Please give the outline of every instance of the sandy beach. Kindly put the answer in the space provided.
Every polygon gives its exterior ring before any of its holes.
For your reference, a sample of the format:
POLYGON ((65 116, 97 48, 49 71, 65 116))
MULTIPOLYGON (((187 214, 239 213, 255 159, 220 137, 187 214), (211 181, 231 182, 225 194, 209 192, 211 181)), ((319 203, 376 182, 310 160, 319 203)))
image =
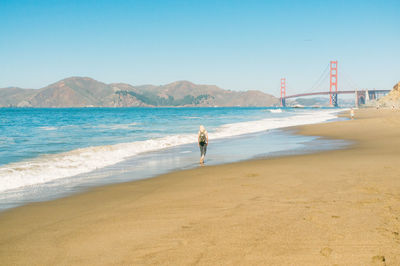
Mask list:
POLYGON ((9 265, 238 265, 400 265, 400 112, 391 110, 357 109, 354 120, 303 126, 295 129, 301 134, 348 140, 353 142, 347 149, 284 157, 255 160, 216 166, 209 166, 167 174, 151 179, 100 187, 84 193, 53 201, 31 204, 0 213, 0 265, 9 265))

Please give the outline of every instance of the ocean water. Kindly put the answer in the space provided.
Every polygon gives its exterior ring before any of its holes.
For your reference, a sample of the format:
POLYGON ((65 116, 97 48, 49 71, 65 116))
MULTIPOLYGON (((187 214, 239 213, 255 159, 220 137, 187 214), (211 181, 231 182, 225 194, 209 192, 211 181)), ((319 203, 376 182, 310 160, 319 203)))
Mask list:
POLYGON ((41 109, 0 108, 0 210, 35 201, 46 200, 70 194, 97 185, 147 178, 173 170, 198 167, 199 152, 196 144, 198 127, 201 123, 208 130, 210 143, 206 160, 206 165, 225 163, 280 154, 302 153, 318 149, 331 149, 341 147, 346 143, 335 141, 321 140, 315 137, 296 136, 280 129, 291 126, 324 122, 337 119, 338 109, 289 109, 259 108, 89 108, 41 109))

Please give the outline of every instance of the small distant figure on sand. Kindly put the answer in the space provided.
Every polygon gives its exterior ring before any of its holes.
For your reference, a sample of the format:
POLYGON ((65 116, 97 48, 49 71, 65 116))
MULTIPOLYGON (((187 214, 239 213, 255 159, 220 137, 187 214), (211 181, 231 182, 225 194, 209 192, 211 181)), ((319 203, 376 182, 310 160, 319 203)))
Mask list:
POLYGON ((198 134, 198 145, 200 149, 201 155, 200 160, 200 164, 203 165, 204 163, 204 158, 206 154, 208 142, 208 133, 205 129, 203 125, 200 125, 200 128, 198 134))
POLYGON ((355 109, 351 108, 350 113, 351 120, 355 119, 354 118, 354 110, 355 109))

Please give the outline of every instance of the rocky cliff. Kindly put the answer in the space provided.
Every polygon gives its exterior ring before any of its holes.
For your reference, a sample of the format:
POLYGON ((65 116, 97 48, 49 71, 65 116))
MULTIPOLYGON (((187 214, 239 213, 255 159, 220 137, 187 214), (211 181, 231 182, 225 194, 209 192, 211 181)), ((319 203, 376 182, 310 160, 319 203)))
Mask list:
POLYGON ((378 106, 383 107, 396 108, 400 108, 400 82, 398 82, 398 83, 394 85, 393 89, 385 96, 381 98, 378 102, 378 106))
POLYGON ((279 104, 279 99, 271 95, 258 91, 244 91, 240 92, 227 90, 224 90, 214 85, 200 85, 192 83, 188 81, 179 81, 160 86, 149 85, 135 86, 123 83, 118 83, 106 84, 87 77, 71 77, 57 82, 37 90, 16 88, 12 87, 8 88, 0 89, 0 107, 109 107, 174 106, 273 106, 279 104))

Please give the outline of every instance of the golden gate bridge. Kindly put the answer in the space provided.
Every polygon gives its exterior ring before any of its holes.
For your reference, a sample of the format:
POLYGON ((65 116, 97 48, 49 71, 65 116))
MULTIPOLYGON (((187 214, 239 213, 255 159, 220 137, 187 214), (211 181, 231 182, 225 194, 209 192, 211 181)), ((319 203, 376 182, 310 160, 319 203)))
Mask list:
MULTIPOLYGON (((329 95, 329 106, 334 107, 338 107, 338 94, 354 94, 355 98, 355 104, 356 106, 367 103, 370 100, 375 100, 384 95, 391 91, 390 90, 382 89, 357 89, 357 88, 350 90, 338 90, 338 60, 335 61, 330 61, 329 66, 329 91, 322 91, 302 93, 289 95, 286 95, 286 78, 281 78, 280 87, 280 101, 281 107, 286 107, 287 103, 286 100, 292 98, 306 97, 310 96, 325 95, 329 95)), ((322 75, 324 75, 325 69, 323 73, 316 83, 320 83, 322 75)))

